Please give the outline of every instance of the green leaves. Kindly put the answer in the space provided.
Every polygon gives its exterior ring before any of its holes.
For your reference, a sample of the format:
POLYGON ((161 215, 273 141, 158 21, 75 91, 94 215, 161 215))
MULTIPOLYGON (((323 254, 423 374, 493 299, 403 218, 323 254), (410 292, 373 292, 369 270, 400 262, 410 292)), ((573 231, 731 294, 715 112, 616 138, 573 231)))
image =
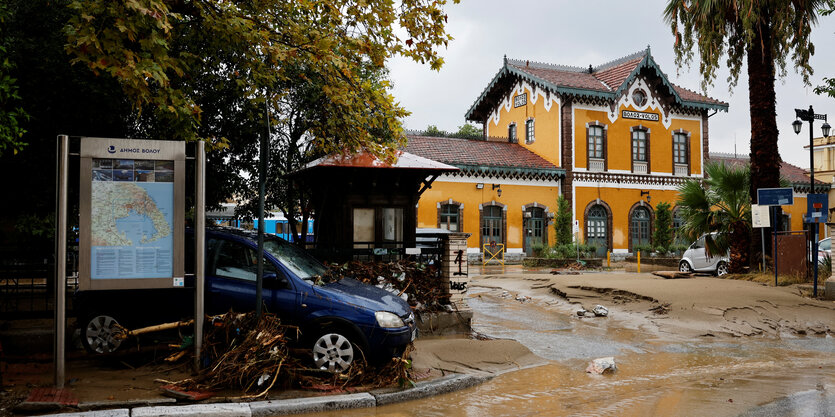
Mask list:
POLYGON ((207 0, 191 2, 170 2, 163 0, 132 0, 121 2, 105 0, 73 0, 70 7, 78 13, 65 28, 67 39, 66 49, 75 63, 85 65, 96 74, 115 78, 139 112, 150 112, 171 130, 169 137, 190 140, 209 140, 212 135, 201 128, 201 112, 195 92, 202 87, 203 80, 220 72, 236 73, 231 79, 242 94, 254 101, 266 91, 281 95, 283 82, 291 77, 296 68, 306 67, 305 76, 318 79, 329 116, 315 122, 310 129, 317 150, 323 152, 350 152, 362 150, 383 154, 404 139, 399 119, 409 114, 387 92, 389 85, 385 80, 368 81, 364 73, 370 70, 381 70, 393 55, 402 55, 437 69, 444 63, 437 50, 452 39, 445 31, 446 15, 443 10, 447 0, 409 0, 396 4, 388 0, 317 0, 234 2, 207 0), (374 136, 381 131, 390 132, 385 138, 374 136), (394 33, 406 33, 405 42, 394 33))
POLYGON ((807 86, 813 70, 808 61, 815 51, 810 36, 812 27, 817 21, 817 15, 825 5, 832 5, 831 0, 787 1, 778 0, 669 0, 664 12, 664 18, 670 26, 675 39, 674 49, 679 67, 691 64, 696 49, 699 60, 699 70, 702 75, 702 90, 713 84, 722 57, 727 53, 726 64, 730 70, 729 82, 731 90, 735 87, 747 52, 753 48, 770 48, 769 56, 773 57, 781 77, 786 75, 787 58, 790 57, 807 86))
MULTIPOLYGON (((17 80, 9 75, 14 66, 8 59, 6 48, 0 43, 0 157, 5 152, 9 150, 16 154, 28 144, 22 140, 26 130, 21 126, 22 122, 29 120, 29 116, 22 106, 22 100, 20 96, 17 84, 17 80)), ((5 9, 0 6, 0 22, 2 22, 2 15, 5 9)))

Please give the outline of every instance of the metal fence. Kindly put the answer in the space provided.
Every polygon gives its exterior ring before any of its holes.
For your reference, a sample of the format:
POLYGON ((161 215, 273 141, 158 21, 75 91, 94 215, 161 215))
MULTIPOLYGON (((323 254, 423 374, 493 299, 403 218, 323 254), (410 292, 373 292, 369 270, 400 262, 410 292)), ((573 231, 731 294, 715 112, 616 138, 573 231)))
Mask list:
MULTIPOLYGON (((0 254, 0 314, 5 318, 31 318, 48 317, 52 315, 54 310, 55 266, 51 258, 38 257, 5 251, 0 254)), ((77 253, 69 253, 67 264, 67 301, 71 300, 78 284, 77 265, 77 253)))

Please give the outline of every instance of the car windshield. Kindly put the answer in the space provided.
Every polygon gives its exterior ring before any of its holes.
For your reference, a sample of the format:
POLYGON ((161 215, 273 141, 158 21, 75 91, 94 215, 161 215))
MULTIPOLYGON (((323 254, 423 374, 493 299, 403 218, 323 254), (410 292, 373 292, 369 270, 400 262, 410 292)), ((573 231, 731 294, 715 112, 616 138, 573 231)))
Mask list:
POLYGON ((273 256, 282 264, 299 277, 314 284, 327 270, 326 267, 302 249, 292 244, 282 240, 274 239, 269 239, 264 242, 264 249, 273 256))

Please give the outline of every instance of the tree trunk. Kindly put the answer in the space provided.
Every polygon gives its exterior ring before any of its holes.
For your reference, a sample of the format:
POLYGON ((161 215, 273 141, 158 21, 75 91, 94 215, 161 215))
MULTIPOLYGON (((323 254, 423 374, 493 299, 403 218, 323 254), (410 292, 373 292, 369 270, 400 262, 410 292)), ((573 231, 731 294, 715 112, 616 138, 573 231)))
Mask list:
MULTIPOLYGON (((772 48, 771 27, 766 23, 762 23, 756 32, 751 44, 747 47, 747 65, 749 81, 750 119, 751 126, 750 155, 750 191, 752 202, 757 204, 757 188, 774 188, 779 187, 780 170, 781 161, 778 148, 778 130, 776 122, 776 98, 774 86, 775 78, 775 69, 772 48)), ((761 249, 761 240, 759 234, 754 234, 751 244, 750 253, 759 253, 761 249)), ((768 22, 768 15, 762 17, 762 22, 768 22)), ((766 242, 766 252, 770 247, 770 242, 766 242)))
POLYGON ((751 231, 746 221, 739 221, 732 224, 731 234, 730 261, 728 267, 730 273, 744 273, 744 267, 749 265, 749 249, 751 245, 751 231))

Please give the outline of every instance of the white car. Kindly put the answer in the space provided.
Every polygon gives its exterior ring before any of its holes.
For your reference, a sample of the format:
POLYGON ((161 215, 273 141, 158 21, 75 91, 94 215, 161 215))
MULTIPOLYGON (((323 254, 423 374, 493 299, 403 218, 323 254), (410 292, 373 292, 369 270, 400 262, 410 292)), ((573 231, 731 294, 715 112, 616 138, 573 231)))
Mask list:
POLYGON ((696 241, 685 251, 679 264, 679 271, 684 272, 709 272, 721 276, 728 273, 729 255, 727 252, 724 256, 715 256, 708 257, 706 253, 705 244, 705 236, 702 236, 696 241))

